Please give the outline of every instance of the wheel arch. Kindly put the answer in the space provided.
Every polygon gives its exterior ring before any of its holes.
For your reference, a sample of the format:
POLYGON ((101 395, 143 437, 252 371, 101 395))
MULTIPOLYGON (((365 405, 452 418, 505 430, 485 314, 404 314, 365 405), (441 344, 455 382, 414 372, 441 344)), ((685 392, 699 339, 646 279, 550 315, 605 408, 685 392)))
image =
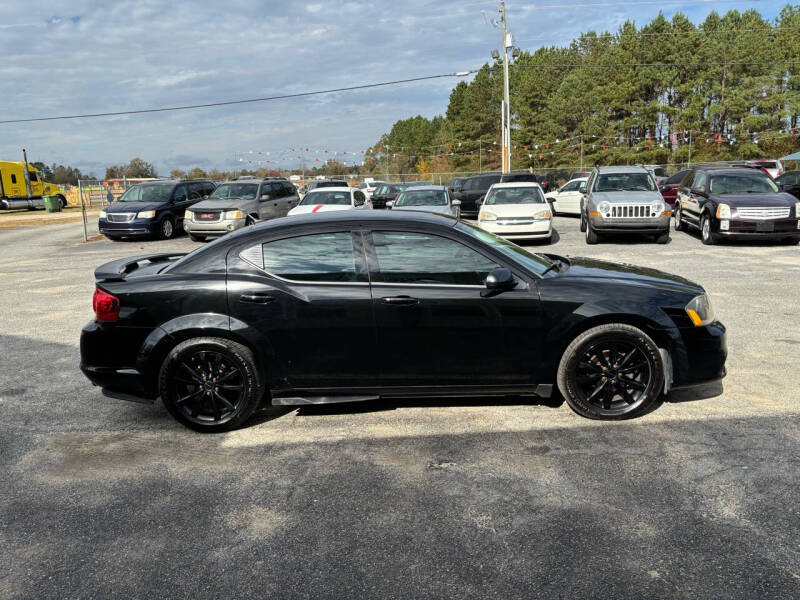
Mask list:
POLYGON ((648 335, 656 344, 660 348, 664 350, 672 357, 677 346, 676 342, 680 340, 680 334, 676 326, 665 323, 660 323, 652 317, 639 313, 606 312, 588 316, 558 329, 547 345, 554 349, 551 362, 543 366, 545 370, 539 373, 540 380, 549 382, 555 380, 559 364, 567 348, 572 341, 584 332, 597 326, 618 323, 636 327, 648 335))
POLYGON ((225 339, 241 344, 249 349, 253 354, 257 369, 267 391, 272 387, 270 383, 276 375, 275 370, 276 363, 274 349, 267 339, 245 324, 224 314, 214 313, 201 313, 203 314, 184 315, 168 321, 155 329, 149 334, 139 349, 136 362, 137 370, 142 374, 146 388, 152 391, 155 397, 159 394, 158 378, 161 367, 169 352, 179 344, 194 337, 213 337, 225 339))

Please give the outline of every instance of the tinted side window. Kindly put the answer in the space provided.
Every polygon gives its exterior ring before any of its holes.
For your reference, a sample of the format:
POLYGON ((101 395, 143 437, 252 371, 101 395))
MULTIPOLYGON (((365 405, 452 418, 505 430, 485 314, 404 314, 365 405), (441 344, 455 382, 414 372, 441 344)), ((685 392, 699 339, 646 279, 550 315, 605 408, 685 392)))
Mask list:
POLYGON ((358 206, 362 206, 366 201, 366 197, 364 193, 357 189, 354 193, 355 205, 358 206))
POLYGON ((704 190, 706 188, 707 180, 707 174, 704 172, 699 172, 694 179, 692 186, 692 189, 704 190))
POLYGON ((694 178, 695 172, 690 170, 686 174, 682 180, 680 185, 682 186, 680 187, 691 187, 692 182, 694 178))
POLYGON ((17 183, 17 179, 15 174, 12 174, 11 177, 11 182, 15 184, 17 183))
POLYGON ((372 236, 379 267, 378 281, 388 283, 471 285, 482 286, 489 272, 499 265, 461 243, 445 238, 429 234, 402 232, 388 232, 374 231, 372 236))
POLYGON ((269 273, 289 280, 316 282, 355 282, 357 271, 352 235, 348 232, 337 232, 301 236, 268 242, 262 245, 263 269, 269 273))
POLYGON ((174 201, 179 202, 187 200, 187 190, 185 185, 178 185, 175 190, 173 196, 174 201))
POLYGON ((273 198, 280 198, 286 196, 283 186, 279 183, 270 183, 270 193, 273 198))
POLYGON ((288 196, 292 196, 296 193, 296 189, 292 184, 287 182, 283 182, 282 184, 284 189, 284 195, 288 196))
POLYGON ((35 172, 29 171, 29 177, 31 182, 37 182, 38 180, 37 174, 35 172))
POLYGON ((216 188, 215 184, 211 182, 208 182, 203 184, 203 195, 211 195, 216 188))
POLYGON ((188 187, 189 187, 189 200, 201 200, 203 195, 203 184, 199 183, 190 183, 188 187))
POLYGON ((668 185, 679 184, 686 174, 687 172, 685 169, 674 174, 667 179, 663 184, 668 185))
POLYGON ((477 189, 486 190, 492 185, 501 181, 502 177, 501 175, 496 175, 492 176, 487 176, 481 177, 478 184, 477 189))

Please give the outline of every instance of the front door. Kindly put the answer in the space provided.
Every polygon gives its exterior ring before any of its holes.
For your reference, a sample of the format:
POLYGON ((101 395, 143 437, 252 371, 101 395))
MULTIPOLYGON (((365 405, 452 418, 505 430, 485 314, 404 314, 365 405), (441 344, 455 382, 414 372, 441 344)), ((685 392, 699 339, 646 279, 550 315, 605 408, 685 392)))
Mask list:
POLYGON ((499 266, 497 261, 456 239, 429 233, 402 231, 374 231, 366 235, 376 328, 377 358, 380 362, 378 381, 385 386, 456 387, 460 386, 527 385, 534 383, 534 372, 540 357, 542 336, 539 306, 535 290, 521 280, 518 289, 489 298, 481 297, 487 273, 499 266))
POLYGON ((368 385, 371 378, 370 366, 374 353, 374 331, 371 296, 360 233, 347 230, 308 234, 263 241, 228 257, 228 290, 229 310, 234 323, 245 323, 264 347, 259 348, 260 356, 270 356, 271 386, 308 390, 315 390, 368 385))

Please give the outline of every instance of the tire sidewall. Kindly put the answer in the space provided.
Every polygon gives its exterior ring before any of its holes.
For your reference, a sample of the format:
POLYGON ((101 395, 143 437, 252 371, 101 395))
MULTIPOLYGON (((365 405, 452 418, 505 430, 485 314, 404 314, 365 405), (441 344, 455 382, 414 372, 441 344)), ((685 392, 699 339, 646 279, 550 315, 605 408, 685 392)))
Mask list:
POLYGON ((637 417, 655 408, 660 402, 664 387, 664 367, 660 352, 653 340, 642 331, 632 326, 621 324, 611 324, 590 329, 577 337, 568 347, 562 357, 558 372, 558 386, 570 407, 578 414, 591 419, 606 420, 622 420, 637 417), (652 376, 644 392, 645 398, 631 410, 618 414, 605 414, 583 399, 578 389, 575 375, 578 364, 589 347, 603 340, 621 340, 633 343, 647 358, 652 376))
POLYGON ((170 216, 165 216, 162 220, 159 226, 159 234, 162 239, 172 239, 175 235, 175 224, 170 216), (169 231, 168 234, 165 228, 168 224, 169 226, 169 231))
POLYGON ((195 338, 180 343, 169 353, 162 365, 159 376, 159 389, 162 401, 170 414, 183 425, 197 431, 212 433, 230 430, 240 425, 250 417, 260 401, 262 389, 252 355, 246 348, 237 343, 219 338, 195 338), (206 425, 194 422, 185 415, 176 404, 176 399, 169 388, 170 377, 174 375, 180 360, 200 350, 208 350, 222 353, 242 371, 245 389, 243 397, 235 411, 223 421, 206 425))

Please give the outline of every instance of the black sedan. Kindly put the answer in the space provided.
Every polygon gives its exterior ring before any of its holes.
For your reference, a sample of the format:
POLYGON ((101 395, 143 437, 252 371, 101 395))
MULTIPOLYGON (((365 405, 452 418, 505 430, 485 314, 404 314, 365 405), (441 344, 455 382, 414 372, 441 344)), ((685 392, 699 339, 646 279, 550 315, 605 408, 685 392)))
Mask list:
POLYGON ((583 417, 617 420, 641 415, 655 408, 670 388, 722 378, 726 356, 725 329, 716 319, 703 288, 682 278, 657 271, 593 260, 533 253, 457 219, 435 214, 386 211, 344 211, 284 218, 243 229, 185 255, 152 255, 114 261, 96 269, 95 319, 84 327, 81 338, 81 369, 108 397, 152 401, 160 396, 169 412, 181 423, 201 431, 223 431, 243 424, 261 404, 292 405, 415 397, 511 395, 562 396, 583 417))

